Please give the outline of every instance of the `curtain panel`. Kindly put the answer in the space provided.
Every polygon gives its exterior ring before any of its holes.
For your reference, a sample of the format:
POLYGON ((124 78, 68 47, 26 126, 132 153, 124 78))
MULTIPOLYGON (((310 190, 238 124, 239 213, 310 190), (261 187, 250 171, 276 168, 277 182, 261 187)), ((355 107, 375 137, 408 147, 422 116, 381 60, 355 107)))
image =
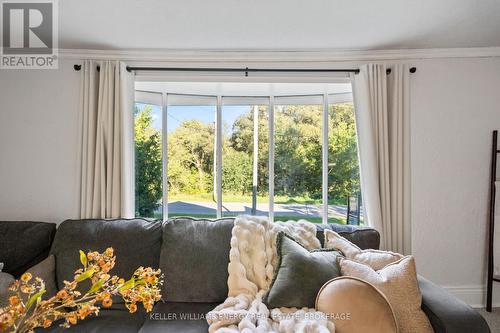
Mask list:
POLYGON ((133 172, 134 168, 133 133, 133 95, 134 91, 132 74, 127 72, 125 64, 117 61, 99 61, 85 60, 82 66, 81 74, 80 129, 81 148, 80 157, 80 218, 130 218, 134 216, 134 189, 133 172))
POLYGON ((361 180, 365 214, 368 224, 378 230, 381 235, 381 249, 407 254, 411 253, 410 170, 409 72, 408 66, 400 64, 393 66, 390 75, 386 74, 386 66, 381 64, 368 64, 360 67, 360 73, 352 76, 353 80, 353 89, 356 117, 361 180))

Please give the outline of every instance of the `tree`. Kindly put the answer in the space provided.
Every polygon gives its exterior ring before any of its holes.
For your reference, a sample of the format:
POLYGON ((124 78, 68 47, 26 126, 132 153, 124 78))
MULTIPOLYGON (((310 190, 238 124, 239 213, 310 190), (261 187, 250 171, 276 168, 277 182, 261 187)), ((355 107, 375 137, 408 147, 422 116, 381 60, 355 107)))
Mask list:
POLYGON ((162 169, 161 146, 161 133, 152 127, 152 110, 151 106, 147 105, 140 111, 136 106, 135 113, 135 169, 136 183, 135 187, 136 197, 136 211, 138 216, 149 217, 154 216, 154 211, 159 207, 162 196, 162 169))
POLYGON ((252 191, 252 156, 244 152, 234 150, 232 147, 228 147, 223 157, 222 180, 222 188, 224 192, 237 193, 244 195, 252 191))
MULTIPOLYGON (((277 106, 275 112, 275 193, 279 195, 292 196, 306 196, 316 199, 321 199, 322 174, 322 107, 313 105, 296 105, 292 106, 277 106)), ((359 172, 355 123, 353 107, 351 103, 330 105, 329 114, 329 135, 328 139, 329 161, 329 195, 330 199, 345 201, 348 196, 359 191, 359 172)), ((253 152, 253 112, 251 111, 240 116, 234 123, 232 135, 229 140, 232 148, 237 151, 244 152, 251 157, 253 152)), ((260 191, 267 191, 267 174, 269 145, 268 136, 268 119, 266 110, 262 107, 259 111, 259 161, 258 171, 261 176, 258 184, 260 191)))
POLYGON ((173 192, 192 193, 209 193, 213 188, 212 182, 213 178, 214 148, 215 131, 213 124, 206 124, 197 120, 188 120, 183 122, 168 136, 169 148, 169 185, 173 192))
MULTIPOLYGON (((267 107, 259 107, 258 114, 258 179, 257 188, 260 194, 263 195, 267 194, 268 188, 268 168, 269 146, 269 129, 268 122, 269 120, 267 107)), ((253 130, 254 132, 253 124, 254 114, 252 110, 251 110, 236 119, 232 127, 232 133, 229 139, 228 145, 236 151, 245 153, 253 160, 253 130)), ((248 172, 252 173, 252 163, 248 172)), ((223 160, 223 167, 226 162, 223 160)))
POLYGON ((322 111, 320 106, 301 105, 293 106, 284 106, 278 107, 275 113, 275 190, 277 194, 289 196, 307 196, 320 199, 321 195, 321 131, 322 111))
POLYGON ((329 195, 334 198, 346 200, 348 196, 356 193, 360 191, 359 165, 357 147, 356 129, 353 106, 351 103, 332 105, 329 110, 329 170, 329 195))
MULTIPOLYGON (((275 110, 275 193, 289 198, 298 197, 316 199, 321 199, 322 187, 322 107, 314 105, 293 105, 291 106, 277 106, 275 110)), ((168 176, 169 192, 173 194, 209 194, 213 191, 214 169, 214 152, 215 130, 214 124, 195 120, 188 120, 180 123, 168 136, 168 176)), ((328 153, 328 191, 330 200, 345 202, 348 196, 359 191, 359 172, 355 121, 352 103, 331 105, 328 111, 328 153)), ((136 202, 138 214, 142 216, 152 216, 154 211, 158 207, 162 194, 161 134, 152 127, 151 107, 145 107, 141 110, 136 110, 135 130, 136 134, 136 202)), ((232 126, 231 131, 223 130, 222 144, 223 148, 222 185, 224 193, 243 195, 251 194, 252 186, 252 169, 253 159, 254 111, 250 110, 236 119, 232 126)), ((266 195, 268 190, 269 117, 267 107, 260 107, 258 111, 258 134, 259 138, 258 167, 258 190, 261 195, 266 195)))

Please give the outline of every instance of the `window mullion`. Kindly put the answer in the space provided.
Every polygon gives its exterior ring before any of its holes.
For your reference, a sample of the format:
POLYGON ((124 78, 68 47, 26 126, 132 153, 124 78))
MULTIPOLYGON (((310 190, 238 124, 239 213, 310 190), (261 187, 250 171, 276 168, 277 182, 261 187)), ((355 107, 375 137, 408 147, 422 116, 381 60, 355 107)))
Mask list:
POLYGON ((167 125, 168 119, 167 115, 168 111, 168 95, 164 92, 162 95, 162 192, 163 190, 162 199, 162 205, 163 221, 168 221, 168 144, 167 139, 168 141, 167 125))
POLYGON ((221 96, 217 96, 216 126, 216 185, 217 207, 217 218, 221 218, 222 216, 222 154, 222 100, 221 96))
POLYGON ((268 169, 269 177, 268 181, 269 191, 269 220, 274 222, 274 161, 274 96, 270 96, 269 105, 269 126, 268 124, 269 130, 269 159, 268 161, 269 165, 268 169))
POLYGON ((253 109, 253 154, 252 159, 253 157, 252 180, 252 208, 251 215, 257 215, 257 195, 258 173, 258 162, 259 138, 258 132, 259 120, 259 113, 258 106, 254 104, 253 109))
POLYGON ((328 134, 328 108, 329 104, 328 100, 328 96, 326 93, 323 97, 322 130, 322 203, 323 201, 322 210, 322 223, 327 225, 328 221, 328 134))

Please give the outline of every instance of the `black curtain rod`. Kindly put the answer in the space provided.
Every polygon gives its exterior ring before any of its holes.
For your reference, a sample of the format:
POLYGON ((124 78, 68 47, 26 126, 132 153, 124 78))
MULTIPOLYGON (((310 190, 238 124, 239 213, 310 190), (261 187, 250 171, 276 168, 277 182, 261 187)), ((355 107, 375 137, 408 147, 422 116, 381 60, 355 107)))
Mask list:
MULTIPOLYGON (((357 74, 361 71, 358 69, 268 69, 244 68, 197 68, 175 67, 139 67, 127 66, 126 68, 128 72, 135 71, 168 71, 191 72, 240 72, 245 74, 247 77, 249 73, 264 72, 275 72, 312 73, 353 73, 357 74)), ((74 64, 74 68, 76 71, 80 71, 82 66, 78 64, 74 64)), ((409 70, 411 74, 416 72, 416 67, 411 67, 409 70)), ((386 70, 386 74, 390 74, 391 70, 390 68, 386 70)), ((99 72, 100 68, 98 65, 97 69, 99 72)))
POLYGON ((245 73, 245 76, 248 76, 248 73, 265 72, 278 72, 313 73, 318 73, 322 72, 329 73, 359 73, 359 69, 268 69, 244 68, 176 68, 154 67, 135 67, 127 66, 127 71, 171 71, 194 72, 238 72, 245 73))

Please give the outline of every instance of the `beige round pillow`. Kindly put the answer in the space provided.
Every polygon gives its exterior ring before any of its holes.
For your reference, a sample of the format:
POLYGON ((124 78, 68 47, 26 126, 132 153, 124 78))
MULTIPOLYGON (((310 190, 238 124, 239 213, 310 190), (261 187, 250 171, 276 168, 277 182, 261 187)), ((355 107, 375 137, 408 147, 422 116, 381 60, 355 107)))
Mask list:
POLYGON ((327 314, 328 318, 335 323, 335 333, 397 333, 397 326, 395 317, 392 308, 383 294, 376 288, 367 282, 357 278, 346 276, 342 276, 329 281, 323 285, 318 294, 316 300, 316 310, 320 311, 327 314))

